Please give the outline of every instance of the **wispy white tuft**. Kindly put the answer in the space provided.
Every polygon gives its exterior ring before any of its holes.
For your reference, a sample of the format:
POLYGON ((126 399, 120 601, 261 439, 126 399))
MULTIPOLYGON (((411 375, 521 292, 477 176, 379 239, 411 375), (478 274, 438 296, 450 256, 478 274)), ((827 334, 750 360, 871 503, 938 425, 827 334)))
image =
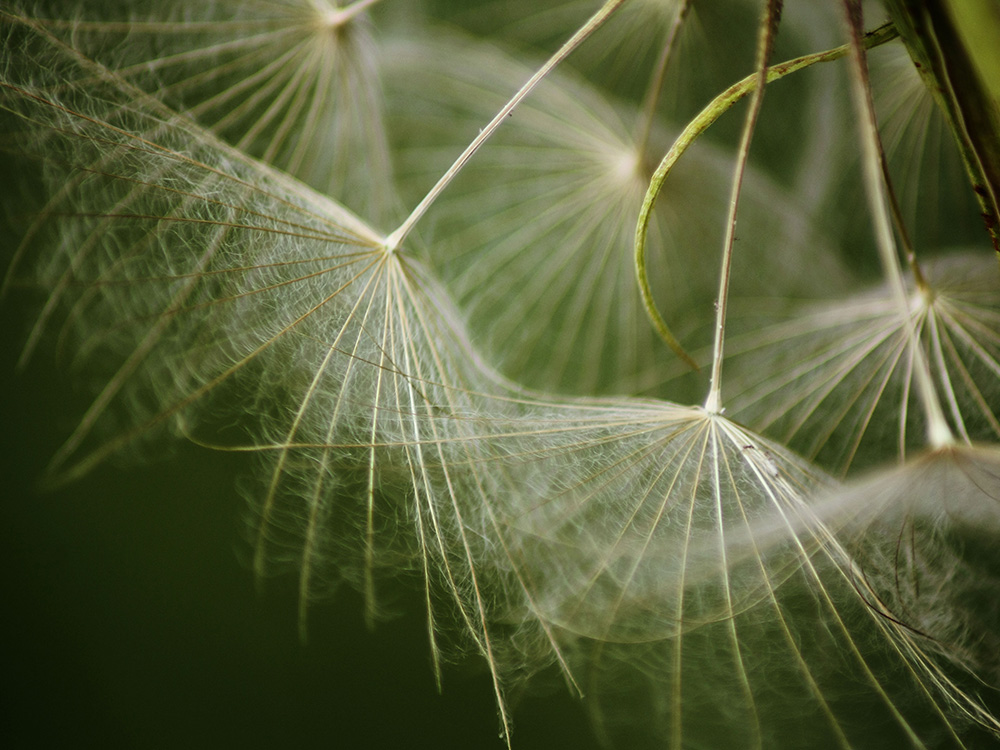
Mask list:
POLYGON ((363 0, 343 7, 328 0, 284 0, 269 2, 167 0, 140 15, 93 3, 81 12, 75 3, 64 3, 66 18, 48 18, 39 23, 141 90, 156 97, 210 129, 233 146, 286 171, 374 221, 385 222, 396 209, 382 115, 378 44, 363 0))
MULTIPOLYGON (((411 241, 397 245, 344 205, 285 173, 282 150, 224 135, 279 165, 271 166, 214 134, 192 106, 179 114, 124 62, 128 43, 110 57, 118 72, 84 54, 100 36, 130 32, 146 52, 151 27, 42 23, 1 11, 0 121, 5 145, 42 194, 37 216, 22 238, 6 283, 34 286, 43 300, 24 357, 50 344, 99 384, 94 401, 52 463, 53 480, 67 480, 138 445, 157 447, 173 433, 216 449, 253 453, 262 471, 252 494, 254 566, 262 576, 291 566, 298 574, 304 623, 309 602, 345 581, 363 592, 374 619, 387 577, 414 583, 423 593, 433 659, 476 653, 489 667, 504 732, 509 736, 508 693, 537 671, 556 665, 610 739, 648 739, 655 747, 866 747, 890 738, 903 747, 960 746, 971 724, 996 728, 954 667, 985 664, 969 608, 938 618, 953 578, 942 578, 935 561, 965 559, 946 543, 952 530, 995 525, 996 451, 975 446, 932 455, 933 474, 892 474, 873 491, 843 490, 807 461, 719 413, 663 401, 551 397, 506 381, 477 350, 478 339, 496 351, 504 339, 528 352, 520 372, 568 388, 610 389, 657 360, 632 284, 630 202, 646 189, 629 135, 634 108, 606 104, 590 85, 566 77, 548 81, 499 131, 510 139, 480 152, 421 224, 431 264, 411 241), (885 560, 900 532, 926 528, 901 569, 921 586, 887 586, 885 560), (877 716, 878 740, 863 725, 861 714, 877 716), (454 290, 474 319, 467 330, 454 290)), ((970 439, 996 435, 997 325, 993 290, 973 283, 986 275, 975 269, 953 288, 933 274, 913 314, 955 432, 970 439)), ((508 96, 527 71, 502 53, 439 35, 470 55, 461 61, 400 44, 391 61, 426 89, 396 110, 427 127, 407 139, 406 163, 426 177, 446 150, 449 162, 476 134, 451 135, 508 96)), ((878 300, 844 311, 831 329, 815 316, 775 338, 810 356, 801 370, 770 354, 766 370, 805 384, 798 400, 764 410, 775 423, 805 401, 807 417, 827 410, 825 383, 840 385, 870 361, 903 361, 889 317, 878 300), (862 355, 843 342, 871 341, 862 355)), ((662 264, 679 290, 698 288, 708 187, 729 174, 725 153, 705 148, 660 218, 662 264)), ((737 245, 750 287, 786 295, 782 280, 811 264, 804 286, 832 286, 842 278, 835 255, 825 267, 801 245, 737 245)), ((774 228, 792 220, 773 182, 750 173, 745 198, 781 215, 774 228)), ((188 83, 194 52, 177 71, 154 56, 153 76, 188 83)), ((365 158, 340 144, 335 154, 365 179, 365 158)), ((312 15, 325 34, 340 12, 312 15)), ((706 276, 715 276, 718 243, 710 243, 706 276)), ((764 378, 756 402, 775 395, 764 378)), ((349 117, 373 117, 362 102, 349 117)))
MULTIPOLYGON (((613 102, 585 81, 555 72, 508 119, 427 215, 434 263, 470 318, 473 331, 483 338, 489 357, 507 374, 533 387, 583 394, 636 391, 642 375, 660 371, 670 357, 648 325, 635 281, 632 253, 636 217, 656 162, 670 143, 665 129, 656 121, 647 149, 635 139, 641 108, 613 102)), ((393 42, 387 72, 394 128, 400 135, 399 171, 405 190, 418 197, 454 157, 453 132, 472 138, 514 90, 510 82, 526 79, 531 69, 492 46, 454 35, 437 33, 432 44, 410 41, 393 42)), ((712 310, 731 169, 731 152, 701 144, 687 154, 663 189, 650 230, 650 277, 664 313, 695 320, 712 310)), ((734 284, 741 294, 813 293, 833 288, 845 276, 831 247, 802 213, 793 196, 751 168, 741 222, 741 244, 734 284), (820 270, 814 275, 798 274, 795 263, 806 252, 820 270)))
MULTIPOLYGON (((740 418, 839 472, 854 463, 867 463, 903 455, 924 443, 922 410, 914 405, 915 393, 906 332, 889 291, 880 287, 844 300, 791 309, 786 320, 731 340, 730 387, 734 389, 731 407, 740 418)), ((1000 333, 1000 276, 994 259, 981 252, 954 254, 924 265, 924 287, 910 279, 908 293, 911 319, 923 345, 951 427, 964 440, 1000 439, 1000 333)))

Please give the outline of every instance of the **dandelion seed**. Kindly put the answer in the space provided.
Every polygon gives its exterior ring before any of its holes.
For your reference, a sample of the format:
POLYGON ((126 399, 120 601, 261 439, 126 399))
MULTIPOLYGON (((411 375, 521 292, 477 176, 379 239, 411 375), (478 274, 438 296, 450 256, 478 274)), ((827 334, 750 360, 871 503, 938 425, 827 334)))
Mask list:
MULTIPOLYGON (((739 418, 840 472, 852 465, 899 457, 923 444, 923 415, 912 404, 915 392, 905 328, 885 286, 842 300, 794 309, 789 320, 764 327, 731 341, 733 380, 738 390, 731 403, 739 418)), ((1000 328, 1000 277, 989 254, 967 252, 947 256, 922 265, 929 289, 920 292, 912 280, 908 289, 910 318, 929 356, 935 381, 945 396, 947 414, 955 431, 965 439, 978 441, 1000 438, 1000 424, 997 417, 1000 342, 996 333, 1000 328)))
POLYGON ((484 619, 467 608, 466 595, 478 598, 466 525, 475 526, 476 509, 460 510, 464 498, 428 492, 450 469, 439 453, 447 435, 435 413, 464 414, 472 410, 465 395, 483 367, 466 343, 445 294, 413 258, 385 252, 385 239, 345 208, 232 149, 20 18, 6 17, 7 31, 26 60, 46 60, 47 66, 25 67, 3 80, 2 103, 10 122, 27 129, 18 143, 51 174, 48 202, 25 242, 24 252, 37 251, 50 300, 38 324, 41 336, 63 311, 67 338, 82 341, 83 355, 108 381, 52 463, 54 477, 64 481, 172 426, 203 445, 262 454, 270 476, 259 510, 256 568, 261 575, 294 550, 305 607, 332 570, 364 589, 375 612, 374 580, 383 552, 391 569, 422 569, 426 580, 451 591, 465 630, 475 642, 484 619), (412 503, 417 522, 406 542, 388 525, 383 544, 382 521, 397 515, 402 497, 412 503), (341 534, 353 530, 349 556, 340 555, 341 534))
MULTIPOLYGON (((442 195, 429 214, 436 235, 431 260, 470 317, 473 333, 485 341, 486 356, 518 381, 543 390, 585 394, 637 391, 640 376, 658 370, 666 358, 644 319, 630 259, 635 220, 652 167, 635 142, 634 126, 642 112, 626 105, 613 106, 588 83, 556 72, 550 75, 458 177, 455 189, 442 195)), ((441 172, 453 154, 447 140, 458 126, 471 137, 480 123, 507 100, 513 82, 530 76, 530 69, 492 47, 456 36, 437 34, 433 48, 410 41, 394 43, 386 79, 392 101, 393 131, 404 134, 398 170, 414 196, 426 188, 428 178, 441 172)), ((724 187, 729 174, 730 154, 706 145, 693 149, 666 187, 650 229, 650 275, 658 298, 689 319, 703 315, 714 293, 715 265, 705 262, 706 248, 717 248, 717 226, 726 209, 724 187)), ((821 276, 827 289, 845 276, 823 239, 800 214, 793 198, 753 169, 741 226, 749 238, 770 237, 768 245, 748 242, 748 253, 737 260, 736 283, 744 294, 760 294, 781 289, 806 293, 821 276), (814 277, 790 272, 798 261, 783 255, 783 236, 810 237, 820 271, 814 277)), ((662 130, 655 128, 654 144, 666 140, 662 130)))
MULTIPOLYGON (((831 495, 824 503, 830 516, 846 526, 842 535, 851 539, 859 574, 878 596, 878 606, 923 638, 931 652, 937 652, 946 663, 951 662, 982 676, 993 676, 998 673, 996 632, 989 619, 1000 581, 996 572, 976 552, 977 546, 1000 534, 1000 453, 995 445, 961 445, 927 452, 894 469, 872 472, 831 495)), ((997 726, 975 706, 965 706, 972 718, 997 726)))
MULTIPOLYGON (((586 695, 599 727, 613 740, 623 727, 662 746, 870 746, 883 742, 961 745, 966 730, 949 711, 993 729, 996 724, 946 662, 991 666, 971 637, 956 652, 932 639, 975 630, 972 610, 947 602, 952 618, 933 619, 944 582, 924 570, 959 555, 922 528, 991 524, 997 461, 992 448, 937 446, 930 462, 941 477, 924 483, 961 494, 947 520, 933 515, 937 495, 865 518, 860 500, 794 454, 724 417, 721 393, 722 334, 729 284, 720 285, 713 386, 704 408, 651 400, 550 397, 505 380, 472 345, 495 325, 516 328, 518 351, 505 364, 531 380, 586 391, 612 390, 655 362, 642 347, 654 334, 638 330, 632 269, 626 252, 648 176, 645 139, 634 136, 641 111, 609 102, 594 86, 548 71, 619 6, 607 2, 547 64, 534 73, 494 50, 427 28, 428 37, 469 53, 458 61, 420 45, 378 46, 394 65, 381 68, 408 94, 393 116, 424 120, 425 132, 405 139, 404 162, 425 176, 448 150, 436 184, 399 228, 387 235, 278 168, 307 177, 307 147, 338 163, 329 177, 381 190, 386 175, 317 133, 343 116, 377 124, 369 42, 330 57, 331 26, 364 32, 366 0, 344 7, 291 1, 265 9, 260 51, 228 34, 255 19, 228 18, 225 3, 162 44, 118 45, 95 63, 103 40, 182 28, 176 24, 40 23, 2 11, 5 59, 0 84, 3 130, 44 186, 45 202, 18 251, 7 283, 30 279, 48 295, 26 350, 51 337, 105 385, 51 466, 61 480, 172 432, 215 449, 253 453, 262 469, 251 533, 257 574, 297 570, 303 624, 310 601, 344 580, 365 594, 369 619, 378 617, 381 580, 401 576, 422 586, 435 669, 445 657, 474 652, 489 666, 504 737, 510 742, 508 693, 553 664, 586 695), (895 545, 913 564, 896 566, 909 580, 890 588, 882 562, 899 513, 913 546, 895 545), (481 151, 475 128, 488 137, 537 82, 549 76, 498 133, 509 141, 481 151), (412 229, 425 213, 439 233, 425 259, 412 229), (352 80, 330 101, 313 85, 336 69, 352 80), (862 707, 877 714, 878 739, 856 721, 862 707), (474 318, 471 335, 451 296, 457 289, 474 318), (243 63, 266 60, 259 73, 240 78, 243 63), (596 244, 613 248, 576 266, 596 244), (452 91, 416 94, 445 81, 452 91)), ((999 371, 991 295, 951 295, 942 283, 910 300, 921 308, 933 377, 963 386, 942 389, 943 414, 926 417, 963 436, 996 429, 989 382, 999 371)), ((704 172, 661 209, 663 253, 686 206, 695 217, 729 155, 706 147, 695 164, 704 172)), ((755 258, 751 215, 743 211, 737 264, 775 264, 764 286, 788 294, 778 272, 805 262, 801 244, 755 258)), ((772 209, 786 193, 750 168, 744 209, 772 209)), ((837 254, 818 243, 819 257, 805 286, 841 279, 837 254)), ((697 287, 697 263, 679 254, 663 264, 697 287)), ((777 3, 770 3, 761 49, 772 42, 777 3)), ((892 506, 893 488, 876 493, 878 510, 892 506)), ((747 165, 751 117, 735 181, 747 165)), ((768 54, 760 53, 754 81, 764 78, 768 54)), ((903 323, 911 351, 917 326, 903 323)))
POLYGON ((116 11, 88 7, 86 18, 42 20, 43 26, 138 88, 197 120, 236 147, 284 170, 376 222, 385 221, 395 209, 388 153, 383 125, 377 45, 365 10, 376 3, 362 0, 341 8, 325 0, 284 0, 272 3, 221 2, 208 4, 184 1, 167 4, 142 19, 108 17, 116 11))

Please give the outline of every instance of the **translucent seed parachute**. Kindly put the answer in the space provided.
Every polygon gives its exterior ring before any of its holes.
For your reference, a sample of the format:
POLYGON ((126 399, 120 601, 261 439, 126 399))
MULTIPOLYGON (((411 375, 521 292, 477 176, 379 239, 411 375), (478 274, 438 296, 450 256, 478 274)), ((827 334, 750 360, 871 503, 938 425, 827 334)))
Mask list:
MULTIPOLYGON (((665 148, 671 126, 656 114, 638 152, 636 133, 647 109, 574 74, 548 71, 620 6, 607 2, 539 69, 494 46, 422 21, 423 40, 381 38, 365 14, 392 3, 296 3, 168 9, 160 20, 117 17, 38 21, 8 9, 1 14, 0 130, 9 159, 40 195, 3 283, 38 290, 39 310, 22 358, 55 348, 96 384, 93 400, 50 464, 50 483, 73 480, 107 460, 155 451, 172 439, 253 455, 258 475, 247 483, 254 573, 296 572, 303 635, 310 605, 343 581, 363 594, 368 622, 381 618, 388 581, 412 584, 421 594, 437 679, 446 661, 473 655, 486 665, 503 735, 512 744, 512 706, 542 672, 555 673, 584 703, 602 740, 624 747, 960 747, 995 742, 997 726, 977 679, 996 682, 992 610, 970 600, 995 590, 996 573, 971 551, 995 537, 998 478, 996 280, 971 255, 927 263, 902 296, 857 292, 844 255, 744 142, 740 228, 755 240, 741 244, 728 219, 734 288, 810 311, 785 325, 730 338, 725 409, 717 388, 707 407, 604 393, 634 389, 667 359, 642 321, 630 252, 638 208, 651 176, 645 151, 665 148), (842 484, 784 446, 788 442, 840 472, 885 448, 872 443, 880 420, 910 461, 842 484), (908 406, 921 360, 924 396, 938 395, 941 415, 908 406), (935 421, 955 442, 916 451, 918 429, 935 421), (397 193, 418 207, 395 232, 378 229, 393 216, 397 193), (843 293, 843 300, 801 308, 791 296, 843 293)), ((724 216, 732 147, 704 142, 659 196, 657 298, 677 315, 709 307, 721 235, 700 221, 724 216)), ((749 81, 776 73, 762 54, 749 81)), ((711 358, 721 372, 721 342, 711 358)))

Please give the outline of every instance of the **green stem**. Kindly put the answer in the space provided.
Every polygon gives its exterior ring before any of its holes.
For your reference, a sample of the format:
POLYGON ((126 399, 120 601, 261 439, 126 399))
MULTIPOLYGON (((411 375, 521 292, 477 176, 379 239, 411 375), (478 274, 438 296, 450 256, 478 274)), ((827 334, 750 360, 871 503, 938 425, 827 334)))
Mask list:
MULTIPOLYGON (((641 207, 636 230, 634 259, 637 279, 646 312, 653 326, 674 353, 695 369, 699 369, 694 361, 683 349, 672 334, 656 306, 648 281, 645 256, 647 231, 656 199, 666 178, 682 154, 723 114, 744 97, 755 90, 759 77, 754 73, 734 84, 715 98, 685 127, 654 172, 641 207)), ((815 64, 840 59, 848 54, 851 45, 844 45, 833 49, 792 59, 768 68, 766 79, 769 83, 815 64)), ((862 43, 867 50, 895 39, 898 35, 892 24, 886 24, 865 35, 862 43)))
POLYGON ((1000 115, 997 98, 1000 87, 996 82, 996 69, 988 65, 982 68, 977 65, 989 57, 997 59, 995 34, 1000 27, 1000 21, 991 0, 977 2, 969 0, 888 0, 887 9, 925 85, 943 114, 955 139, 995 250, 1000 254, 1000 115), (987 40, 984 47, 969 46, 968 32, 981 32, 987 40))

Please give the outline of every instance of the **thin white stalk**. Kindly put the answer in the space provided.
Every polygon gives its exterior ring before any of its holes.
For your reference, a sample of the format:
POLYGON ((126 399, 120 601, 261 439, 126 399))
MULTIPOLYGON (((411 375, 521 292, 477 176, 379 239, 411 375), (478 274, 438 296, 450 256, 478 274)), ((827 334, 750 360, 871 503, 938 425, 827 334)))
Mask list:
POLYGON ((668 64, 671 57, 681 30, 690 12, 693 0, 682 0, 681 6, 668 32, 643 102, 641 116, 636 138, 637 151, 641 164, 645 156, 651 131, 664 81, 668 64))
POLYGON ((862 12, 859 0, 844 0, 844 7, 851 36, 850 53, 852 65, 851 88, 855 106, 859 119, 859 133, 863 158, 863 173, 867 197, 872 216, 878 249, 885 274, 900 313, 909 344, 918 394, 927 420, 927 439, 932 450, 955 444, 956 439, 945 417, 924 350, 920 344, 914 326, 891 225, 888 193, 885 182, 889 178, 882 168, 881 147, 877 119, 871 95, 866 60, 861 40, 862 12))
POLYGON ((385 244, 386 252, 393 253, 401 246, 410 232, 441 193, 475 153, 526 96, 560 63, 607 20, 626 0, 608 0, 561 48, 523 85, 497 114, 481 131, 431 189, 402 224, 388 236, 385 244))
POLYGON ((324 21, 329 28, 336 28, 348 22, 358 15, 381 0, 357 0, 345 6, 329 10, 324 17, 324 21))
POLYGON ((712 368, 709 390, 704 406, 708 413, 721 413, 723 409, 721 402, 721 377, 723 358, 725 325, 739 200, 748 159, 751 142, 761 108, 767 78, 768 64, 784 0, 767 0, 759 34, 756 67, 756 84, 742 132, 731 195, 719 289, 716 305, 716 321, 712 368))

